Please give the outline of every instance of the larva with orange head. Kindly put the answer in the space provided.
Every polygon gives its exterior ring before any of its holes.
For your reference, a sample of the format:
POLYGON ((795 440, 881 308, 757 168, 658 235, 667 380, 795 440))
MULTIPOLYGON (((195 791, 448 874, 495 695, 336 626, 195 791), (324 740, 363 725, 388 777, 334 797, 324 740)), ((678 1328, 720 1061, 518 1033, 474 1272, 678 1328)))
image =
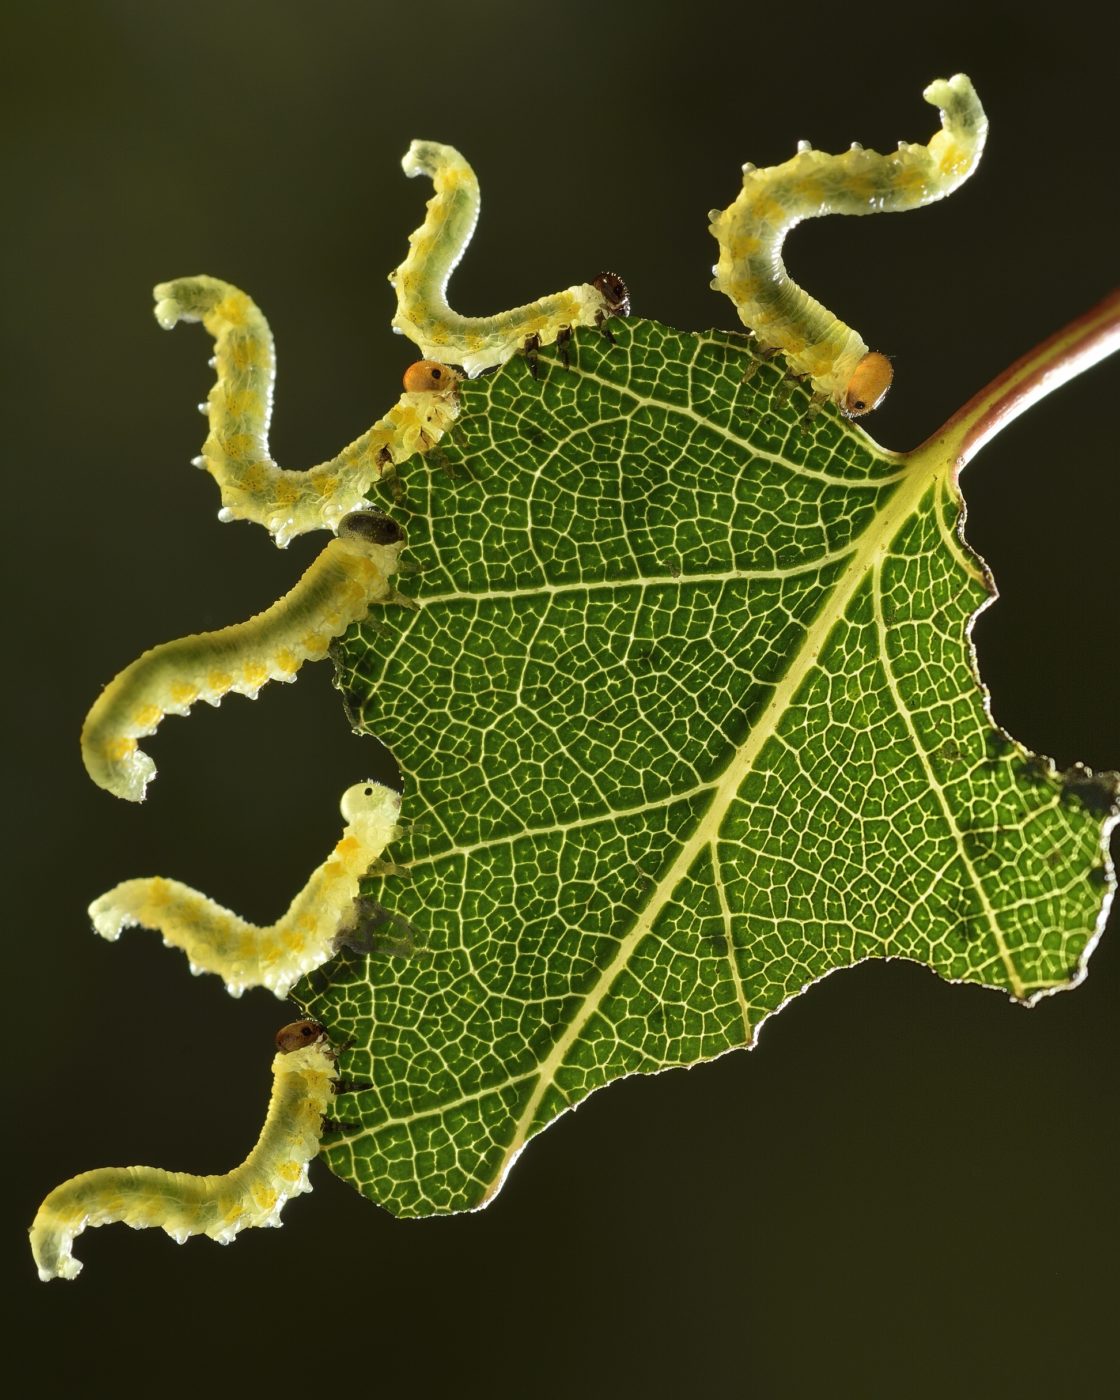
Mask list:
POLYGON ((41 1204, 30 1229, 30 1243, 40 1279, 75 1278, 83 1266, 72 1254, 72 1241, 86 1229, 121 1221, 134 1228, 160 1227, 179 1244, 200 1233, 226 1245, 244 1228, 281 1225, 280 1213, 288 1198, 311 1190, 307 1166, 319 1149, 323 1120, 330 1105, 337 1076, 333 1052, 322 1027, 313 1021, 298 1021, 277 1032, 271 1096, 261 1134, 245 1161, 226 1175, 200 1176, 141 1166, 98 1169, 80 1174, 54 1189, 41 1204))
POLYGON ((83 761, 92 780, 115 795, 140 802, 156 770, 152 759, 138 747, 138 739, 154 733, 167 714, 185 715, 200 699, 216 706, 228 692, 254 697, 269 680, 291 681, 304 663, 326 657, 331 640, 366 615, 372 605, 400 601, 391 584, 404 543, 403 530, 387 516, 373 510, 351 513, 340 522, 338 536, 323 549, 292 590, 266 610, 248 621, 211 632, 189 636, 148 650, 110 681, 89 711, 80 736, 83 761))
POLYGON ((156 319, 168 330, 180 321, 201 321, 215 341, 216 382, 204 406, 210 429, 196 464, 213 475, 222 496, 221 520, 248 520, 266 527, 281 548, 297 535, 316 529, 334 529, 345 514, 361 507, 364 496, 386 468, 436 444, 458 414, 457 376, 445 367, 443 375, 409 383, 397 403, 365 433, 330 460, 304 471, 282 470, 271 457, 268 439, 276 372, 272 335, 264 315, 246 294, 230 284, 208 276, 194 276, 163 283, 154 288, 156 319))
POLYGON ((220 976, 231 994, 238 997, 247 988, 264 986, 283 999, 297 979, 327 962, 337 951, 337 937, 353 910, 362 878, 397 837, 400 796, 387 787, 369 781, 349 787, 339 803, 346 826, 327 859, 315 870, 282 917, 265 928, 250 923, 181 882, 157 877, 124 881, 90 904, 89 913, 97 933, 114 942, 124 928, 138 925, 158 931, 166 944, 185 951, 193 973, 212 972, 220 976))
POLYGON ((427 175, 436 189, 427 206, 425 221, 410 237, 409 255, 389 277, 396 290, 398 308, 391 324, 415 343, 425 358, 460 366, 472 376, 506 361, 529 340, 551 344, 564 329, 599 324, 605 316, 625 313, 607 289, 593 283, 579 284, 529 304, 487 317, 465 317, 451 310, 446 298, 448 281, 474 234, 480 207, 479 183, 471 167, 455 148, 430 141, 413 141, 401 164, 407 176, 427 175))
POLYGON ((942 127, 926 146, 901 142, 896 153, 885 155, 856 146, 840 156, 814 151, 803 141, 796 156, 781 165, 761 170, 745 165, 742 192, 726 210, 711 211, 711 230, 721 249, 712 287, 729 295, 742 319, 763 347, 781 350, 792 372, 808 377, 817 391, 833 400, 847 416, 857 416, 878 406, 890 386, 893 371, 885 355, 871 351, 858 335, 791 281, 781 258, 786 235, 803 219, 836 213, 858 215, 914 209, 948 196, 974 172, 985 144, 988 122, 970 80, 961 73, 948 80, 935 80, 922 95, 941 111, 942 127))

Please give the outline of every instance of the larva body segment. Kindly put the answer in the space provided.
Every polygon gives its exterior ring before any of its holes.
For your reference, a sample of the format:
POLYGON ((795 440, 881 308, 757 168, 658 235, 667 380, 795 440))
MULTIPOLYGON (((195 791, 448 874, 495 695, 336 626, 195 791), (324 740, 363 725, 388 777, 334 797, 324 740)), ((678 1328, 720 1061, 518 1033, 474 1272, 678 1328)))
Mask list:
POLYGON ((145 652, 107 684, 87 715, 81 734, 82 759, 92 780, 109 792, 132 801, 141 801, 156 770, 152 759, 138 747, 138 739, 154 733, 166 714, 185 715, 200 699, 216 706, 231 691, 254 698, 268 680, 292 681, 304 662, 325 658, 331 640, 366 615, 372 605, 397 599, 389 580, 396 573, 404 536, 397 524, 376 511, 351 513, 340 524, 339 535, 324 548, 292 590, 263 612, 243 623, 165 643, 145 652))
POLYGON ((745 166, 742 192, 725 211, 712 210, 710 228, 721 249, 712 286, 728 295, 763 347, 781 349, 793 373, 808 377, 817 391, 828 396, 852 417, 873 408, 890 386, 889 364, 882 355, 863 365, 870 352, 859 334, 842 323, 791 280, 780 257, 786 235, 803 219, 836 213, 858 215, 916 209, 952 193, 976 169, 987 135, 987 119, 969 79, 961 73, 948 80, 935 80, 922 95, 941 110, 942 127, 926 146, 901 142, 898 151, 885 156, 856 146, 840 156, 809 150, 806 143, 792 159, 778 166, 760 170, 745 166))
POLYGON ((414 342, 426 358, 461 366, 469 376, 506 362, 531 337, 538 337, 540 344, 552 343, 562 328, 597 324, 611 309, 604 294, 592 284, 581 284, 526 305, 489 317, 464 317, 450 309, 446 297, 448 281, 473 236, 480 208, 479 184, 473 170, 458 151, 444 144, 414 140, 401 164, 407 176, 427 175, 433 182, 436 192, 428 203, 424 223, 410 237, 409 255, 389 277, 396 290, 398 308, 391 324, 414 342))
POLYGON ((154 289, 156 319, 167 330, 181 321, 201 321, 215 341, 216 381, 205 406, 211 428, 196 463, 213 475, 222 496, 221 520, 248 520, 266 527, 281 548, 297 535, 316 529, 334 529, 345 514, 359 508, 369 488, 389 466, 434 445, 458 415, 457 376, 445 368, 443 383, 427 382, 422 391, 406 390, 387 414, 334 458, 303 472, 284 470, 271 458, 268 439, 275 379, 274 343, 266 318, 248 295, 226 282, 203 275, 161 283, 154 289))
POLYGON ((121 1221, 135 1228, 159 1227, 179 1243, 199 1233, 226 1245, 243 1229, 254 1226, 279 1226, 282 1207, 289 1198, 311 1190, 307 1165, 318 1152, 324 1118, 331 1101, 337 1070, 324 1031, 312 1023, 294 1023, 277 1034, 279 1048, 272 1065, 273 1088, 261 1136, 243 1163, 225 1175, 199 1176, 140 1166, 99 1169, 83 1173, 55 1188, 41 1204, 30 1230, 31 1247, 41 1280, 76 1277, 83 1265, 72 1254, 72 1241, 86 1229, 121 1221))
POLYGON ((317 868, 281 918, 267 927, 254 926, 183 883, 158 877, 127 880, 90 904, 89 913, 97 933, 114 942, 125 927, 140 925, 160 932, 166 944, 185 951, 193 973, 218 973, 233 996, 239 996, 247 988, 264 986, 283 999, 297 979, 328 961, 337 952, 337 936, 353 910, 363 876, 397 836, 400 796, 387 787, 368 781, 348 788, 339 803, 347 825, 326 861, 317 868))

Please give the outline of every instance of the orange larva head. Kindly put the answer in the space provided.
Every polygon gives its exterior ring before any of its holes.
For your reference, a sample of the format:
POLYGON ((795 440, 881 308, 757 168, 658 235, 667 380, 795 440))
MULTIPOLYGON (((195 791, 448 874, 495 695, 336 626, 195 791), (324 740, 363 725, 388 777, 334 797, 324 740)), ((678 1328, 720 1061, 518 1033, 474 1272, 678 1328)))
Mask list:
POLYGON ((321 1038, 325 1037, 326 1032, 320 1024, 311 1020, 300 1020, 284 1026, 276 1035, 276 1045, 279 1052, 287 1054, 313 1044, 321 1038))
POLYGON ((858 363, 847 386, 842 407, 845 414, 850 417, 859 416, 878 407, 890 387, 893 377, 893 368, 887 357, 879 352, 868 352, 858 363))
POLYGON ((409 365, 403 376, 403 384, 406 392, 428 392, 448 389, 457 382, 457 375, 448 367, 432 360, 422 360, 409 365))

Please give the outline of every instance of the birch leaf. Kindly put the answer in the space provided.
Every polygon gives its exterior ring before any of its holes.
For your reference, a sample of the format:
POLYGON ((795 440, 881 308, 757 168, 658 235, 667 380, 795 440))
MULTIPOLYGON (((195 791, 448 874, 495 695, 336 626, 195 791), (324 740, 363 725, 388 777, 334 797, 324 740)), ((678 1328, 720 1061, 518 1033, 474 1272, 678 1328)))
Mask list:
POLYGON ((983 564, 960 539, 962 439, 982 414, 906 456, 884 450, 830 407, 811 418, 807 397, 733 333, 685 334, 639 319, 576 334, 567 367, 553 350, 540 353, 538 379, 524 356, 462 389, 462 417, 437 453, 405 463, 395 515, 407 528, 416 609, 353 628, 337 651, 339 682, 354 724, 387 744, 402 767, 407 831, 397 854, 409 877, 372 880, 369 895, 392 922, 394 940, 363 957, 347 952, 298 989, 300 1004, 349 1046, 326 1163, 371 1198, 402 1217, 471 1209, 490 1200, 525 1142, 592 1092, 625 1075, 690 1065, 755 1042, 762 1022, 823 975, 869 958, 903 958, 1027 1002, 1080 981, 1112 887, 1104 842, 1116 808, 1116 775, 1057 774, 992 724, 968 639, 971 620, 992 594, 983 564))

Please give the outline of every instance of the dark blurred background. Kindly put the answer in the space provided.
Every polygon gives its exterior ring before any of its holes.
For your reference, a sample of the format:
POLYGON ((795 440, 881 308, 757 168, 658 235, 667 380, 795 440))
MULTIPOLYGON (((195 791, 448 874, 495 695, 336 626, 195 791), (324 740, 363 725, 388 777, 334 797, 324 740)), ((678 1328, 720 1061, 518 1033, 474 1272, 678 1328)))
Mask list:
MULTIPOLYGON (((256 527, 218 524, 216 487, 188 461, 201 447, 210 342, 198 326, 159 332, 148 293, 158 279, 206 271, 248 289, 269 316, 280 352, 274 454, 292 468, 327 458, 386 409, 412 347, 391 333, 388 283, 431 188, 404 180, 397 163, 413 135, 455 143, 480 173, 483 221, 452 289, 457 308, 482 315, 614 268, 630 281, 637 311, 686 328, 738 325, 730 304, 707 288, 715 252, 705 213, 734 197, 742 161, 784 161, 802 136, 825 150, 929 138, 937 119, 919 95, 931 77, 969 71, 992 120, 979 174, 951 200, 905 217, 819 222, 794 235, 787 252, 794 275, 896 362, 896 388, 869 427, 889 447, 912 447, 1009 361, 1096 301, 1116 278, 1116 30, 1088 23, 1084 7, 885 7, 547 3, 425 4, 9 3, 4 7, 5 365, 8 772, 10 1001, 8 1319, 40 1394, 109 1386, 120 1395, 254 1388, 530 1397, 1099 1395, 1116 1383, 1118 1117, 1116 1091, 1120 945, 1105 937, 1084 987, 1025 1012, 995 993, 946 985, 912 964, 870 964, 820 983, 767 1026, 757 1052, 605 1090, 530 1146, 495 1204, 479 1216, 398 1223, 317 1166, 314 1195, 289 1205, 283 1230, 248 1232, 231 1250, 115 1227, 84 1235, 78 1283, 37 1283, 23 1233, 43 1193, 76 1170, 122 1161, 217 1173, 239 1161, 256 1134, 267 1093, 272 1034, 288 1011, 263 991, 236 1001, 139 930, 110 947, 89 932, 86 903, 123 877, 174 874, 260 922, 274 919, 338 835, 337 794, 360 775, 392 775, 391 761, 349 732, 325 664, 261 695, 167 722, 152 745, 160 776, 143 808, 110 799, 84 777, 76 735, 97 688, 148 645, 245 618, 282 594, 323 543, 314 535, 279 553, 256 527)), ((971 541, 993 568, 1002 596, 975 627, 980 664, 999 723, 1057 762, 1120 768, 1116 647, 1117 379, 1115 360, 1060 391, 999 437, 964 474, 971 541)))

